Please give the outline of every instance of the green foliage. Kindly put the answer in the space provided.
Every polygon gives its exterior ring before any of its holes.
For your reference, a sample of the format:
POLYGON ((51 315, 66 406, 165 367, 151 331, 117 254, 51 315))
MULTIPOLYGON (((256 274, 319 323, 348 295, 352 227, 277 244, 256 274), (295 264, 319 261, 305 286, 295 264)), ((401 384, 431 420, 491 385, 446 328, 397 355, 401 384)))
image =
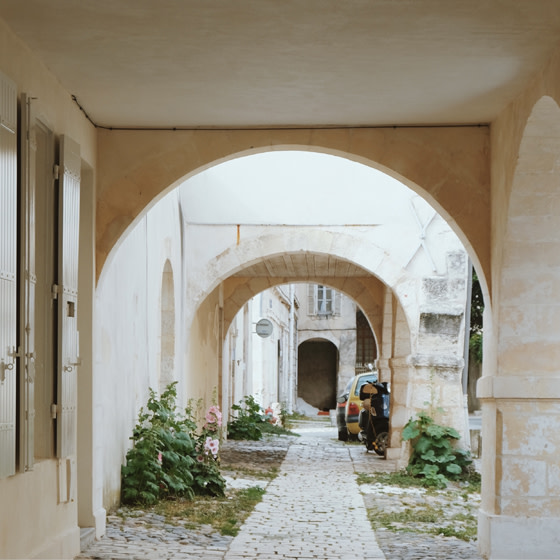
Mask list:
POLYGON ((469 348, 472 356, 476 363, 482 363, 483 314, 484 310, 484 302, 481 287, 475 270, 473 267, 472 282, 471 303, 470 326, 469 348))
POLYGON ((482 363, 482 359, 483 355, 482 350, 482 332, 478 332, 470 335, 469 344, 469 349, 473 358, 476 363, 482 363))
POLYGON ((229 439, 238 440, 249 440, 256 441, 262 439, 263 429, 266 421, 261 408, 252 395, 244 397, 239 404, 231 406, 234 415, 227 425, 229 439))
POLYGON ((243 523, 263 497, 265 490, 258 485, 243 489, 230 489, 227 496, 214 498, 206 496, 197 496, 194 500, 187 503, 183 500, 165 501, 159 502, 152 510, 165 516, 171 524, 173 519, 182 518, 188 522, 188 526, 195 528, 201 525, 209 525, 223 535, 237 536, 243 523))
POLYGON ((126 455, 126 464, 122 466, 122 503, 153 504, 163 498, 172 497, 181 497, 191 498, 196 494, 224 495, 225 482, 219 471, 217 451, 219 445, 221 416, 215 407, 210 407, 218 414, 206 414, 207 421, 200 435, 196 433, 197 425, 191 410, 187 409, 185 415, 178 414, 175 407, 176 393, 176 383, 171 383, 159 398, 151 388, 146 410, 142 407, 131 440, 135 443, 126 455))
POLYGON ((455 443, 460 439, 460 435, 455 429, 438 425, 427 413, 419 412, 416 418, 411 418, 405 426, 402 435, 403 441, 411 441, 412 453, 406 471, 413 476, 423 477, 426 485, 442 488, 446 487, 449 480, 457 480, 467 475, 469 466, 471 462, 468 451, 456 448, 455 443))
POLYGON ((482 332, 483 326, 484 301, 481 286, 475 269, 473 267, 472 274, 471 308, 470 323, 470 328, 471 334, 482 332))
POLYGON ((300 434, 297 433, 280 425, 276 425, 269 422, 265 422, 259 426, 263 434, 280 435, 287 435, 291 436, 300 437, 300 434))

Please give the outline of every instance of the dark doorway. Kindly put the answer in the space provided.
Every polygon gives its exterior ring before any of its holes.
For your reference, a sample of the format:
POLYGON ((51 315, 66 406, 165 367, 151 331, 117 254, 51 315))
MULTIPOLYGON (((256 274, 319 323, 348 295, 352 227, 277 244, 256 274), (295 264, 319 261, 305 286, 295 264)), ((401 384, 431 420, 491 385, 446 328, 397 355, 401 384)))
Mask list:
POLYGON ((338 365, 338 351, 335 345, 329 341, 319 340, 313 340, 302 343, 298 349, 298 396, 310 405, 324 411, 336 408, 336 381, 338 365))

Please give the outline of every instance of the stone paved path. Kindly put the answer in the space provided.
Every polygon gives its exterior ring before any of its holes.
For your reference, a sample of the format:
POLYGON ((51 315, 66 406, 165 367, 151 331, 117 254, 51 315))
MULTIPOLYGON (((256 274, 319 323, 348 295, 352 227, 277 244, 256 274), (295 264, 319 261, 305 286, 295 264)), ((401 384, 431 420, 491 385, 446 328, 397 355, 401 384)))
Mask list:
POLYGON ((175 559, 241 560, 246 559, 265 560, 300 559, 345 560, 375 559, 400 560, 442 560, 459 559, 480 560, 474 544, 427 535, 399 534, 381 531, 375 534, 368 521, 363 497, 353 473, 377 470, 393 470, 394 466, 373 454, 366 454, 361 446, 348 446, 336 441, 336 429, 320 423, 312 422, 298 427, 301 438, 293 439, 278 476, 267 487, 266 493, 235 538, 218 535, 209 527, 201 527, 197 530, 167 525, 162 517, 149 514, 124 521, 116 516, 109 516, 106 537, 94 543, 77 557, 81 560, 114 559, 138 560, 175 559))
POLYGON ((302 436, 291 445, 277 478, 268 486, 264 498, 244 524, 239 534, 232 542, 224 560, 257 559, 269 560, 278 559, 385 559, 377 544, 374 533, 369 522, 361 493, 355 479, 353 465, 347 448, 332 442, 330 431, 323 428, 298 429, 302 436))

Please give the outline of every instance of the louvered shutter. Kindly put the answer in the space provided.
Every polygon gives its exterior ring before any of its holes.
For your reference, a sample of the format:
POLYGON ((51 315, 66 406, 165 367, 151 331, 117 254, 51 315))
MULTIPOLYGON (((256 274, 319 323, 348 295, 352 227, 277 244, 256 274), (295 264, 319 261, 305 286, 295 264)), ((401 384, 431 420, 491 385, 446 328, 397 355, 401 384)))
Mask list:
POLYGON ((77 434, 77 371, 79 360, 79 338, 77 324, 79 224, 80 189, 80 170, 81 166, 79 145, 67 137, 62 137, 60 149, 59 211, 58 278, 58 396, 57 419, 57 454, 60 459, 75 455, 77 434))
POLYGON ((309 284, 308 287, 308 315, 314 315, 317 313, 316 306, 316 290, 317 286, 313 284, 309 284))
POLYGON ((332 294, 333 294, 334 305, 333 306, 333 311, 335 315, 340 316, 341 314, 341 293, 337 291, 333 290, 332 294))
POLYGON ((35 416, 34 399, 35 375, 35 295, 37 282, 35 264, 36 223, 35 188, 36 175, 35 168, 37 147, 35 135, 34 118, 30 101, 24 93, 21 97, 20 149, 21 157, 20 173, 21 183, 20 227, 20 323, 20 354, 19 367, 23 373, 20 377, 20 470, 29 470, 33 467, 34 449, 34 420, 35 416))
POLYGON ((15 474, 16 464, 16 396, 17 392, 16 349, 17 277, 16 271, 17 263, 17 139, 16 131, 17 123, 17 92, 15 84, 0 73, 0 478, 15 474))

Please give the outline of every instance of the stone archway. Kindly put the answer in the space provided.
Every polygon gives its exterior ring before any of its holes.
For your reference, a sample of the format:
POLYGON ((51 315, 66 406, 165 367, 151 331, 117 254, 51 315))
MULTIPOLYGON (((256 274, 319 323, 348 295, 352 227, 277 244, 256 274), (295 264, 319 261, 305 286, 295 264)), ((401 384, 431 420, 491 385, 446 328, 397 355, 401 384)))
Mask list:
POLYGON ((98 279, 111 252, 139 217, 165 194, 193 175, 209 167, 237 157, 268 151, 294 150, 313 151, 340 156, 380 170, 399 180, 426 199, 451 226, 469 251, 475 265, 490 279, 490 215, 489 132, 488 127, 473 127, 346 129, 318 130, 308 129, 286 130, 185 130, 167 131, 99 130, 98 155, 100 166, 98 177, 96 223, 96 262, 98 279))
POLYGON ((338 349, 332 342, 322 339, 311 339, 301 343, 298 348, 298 397, 302 399, 308 404, 322 411, 334 410, 336 406, 336 397, 338 361, 338 349))
POLYGON ((560 499, 560 473, 557 454, 560 444, 557 414, 560 403, 560 377, 557 372, 560 361, 560 291, 560 238, 558 234, 560 223, 560 108, 551 97, 543 97, 535 105, 529 118, 521 141, 506 218, 501 277, 494 301, 494 322, 498 327, 496 341, 497 375, 480 378, 479 389, 484 415, 483 496, 479 528, 479 539, 484 557, 517 559, 556 557, 560 544, 557 534, 559 516, 557 504, 560 499))

